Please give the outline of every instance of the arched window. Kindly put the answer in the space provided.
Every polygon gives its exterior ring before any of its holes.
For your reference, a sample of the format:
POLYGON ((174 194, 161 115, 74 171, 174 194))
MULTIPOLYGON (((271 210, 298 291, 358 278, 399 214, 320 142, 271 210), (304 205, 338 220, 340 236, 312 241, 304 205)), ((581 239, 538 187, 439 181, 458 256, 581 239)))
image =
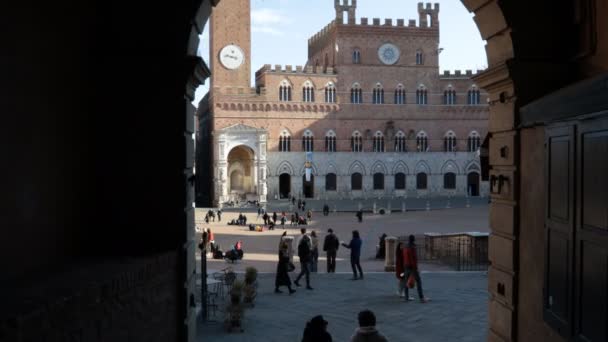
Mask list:
POLYGON ((332 173, 330 173, 326 175, 325 189, 327 191, 336 191, 337 189, 337 178, 336 174, 332 173))
POLYGON ((279 101, 291 101, 292 99, 292 89, 290 84, 287 80, 283 80, 280 84, 279 91, 279 101))
POLYGON ((427 90, 425 86, 424 85, 420 85, 417 90, 416 93, 416 104, 421 105, 427 105, 428 103, 427 90))
POLYGON ((328 152, 336 152, 336 136, 335 131, 332 130, 328 131, 325 137, 325 151, 328 152))
POLYGON ((353 173, 351 176, 351 190, 362 190, 362 174, 360 173, 353 173))
POLYGON ((456 152, 456 136, 454 132, 452 131, 448 131, 444 137, 444 151, 447 152, 456 152))
POLYGON ((377 131, 374 136, 373 139, 373 152, 384 152, 385 150, 385 143, 383 134, 379 131, 377 131))
POLYGON ((333 82, 329 82, 325 87, 325 102, 328 103, 335 103, 336 101, 336 90, 335 86, 333 82))
POLYGON ((357 83, 355 83, 351 88, 351 103, 358 104, 362 103, 362 90, 359 84, 357 83))
POLYGON ((428 138, 425 132, 423 131, 422 131, 417 134, 416 140, 417 144, 417 151, 420 152, 427 152, 429 151, 428 142, 428 138))
POLYGON ((479 105, 480 103, 480 92, 477 86, 473 85, 467 94, 467 104, 470 105, 479 105))
POLYGON ((416 187, 418 190, 422 190, 427 189, 427 174, 422 172, 416 175, 416 187))
POLYGON ((373 104, 384 104, 384 90, 381 84, 379 83, 378 82, 373 90, 373 104))
POLYGON ((360 133, 361 132, 356 131, 352 134, 351 139, 351 151, 354 152, 362 152, 363 148, 362 137, 360 133))
POLYGON ((353 64, 360 64, 361 62, 361 54, 359 49, 355 49, 353 52, 353 64))
POLYGON ((447 172, 449 173, 444 174, 444 189, 456 189, 456 175, 453 173, 451 172, 447 172))
POLYGON ((291 137, 288 131, 286 130, 285 130, 281 132, 279 139, 279 151, 282 152, 290 152, 291 142, 291 137))
POLYGON ((375 173, 373 176, 373 189, 376 190, 384 190, 384 174, 380 173, 375 173))
POLYGON ((305 102, 314 102, 314 87, 311 81, 306 81, 303 86, 302 91, 303 89, 303 94, 302 101, 305 102))
POLYGON ((447 105, 452 105, 456 104, 456 91, 452 88, 451 84, 444 92, 444 104, 447 105))
POLYGON ((312 152, 314 149, 314 138, 313 134, 310 130, 306 130, 303 136, 302 141, 302 150, 306 152, 312 152))
POLYGON ((396 190, 405 190, 406 188, 406 177, 405 173, 400 173, 402 172, 395 174, 395 182, 394 186, 396 190))
POLYGON ((480 147, 481 143, 480 137, 478 132, 474 131, 469 134, 467 148, 469 152, 473 152, 477 151, 480 147))
POLYGON ((423 65, 424 63, 424 58, 423 54, 421 50, 417 50, 416 53, 416 65, 423 65))
POLYGON ((397 152, 406 152, 407 150, 406 137, 404 133, 405 132, 399 131, 395 136, 395 142, 394 151, 397 152))
POLYGON ((406 103, 406 93, 403 85, 401 84, 399 84, 395 90, 394 103, 397 104, 401 105, 406 103))

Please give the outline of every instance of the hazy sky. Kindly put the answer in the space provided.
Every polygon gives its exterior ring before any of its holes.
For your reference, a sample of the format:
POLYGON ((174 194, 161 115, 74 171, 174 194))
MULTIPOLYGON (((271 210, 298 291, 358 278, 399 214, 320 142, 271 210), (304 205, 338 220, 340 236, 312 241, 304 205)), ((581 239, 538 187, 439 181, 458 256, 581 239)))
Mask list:
MULTIPOLYGON (((251 0, 252 18, 252 82, 254 79, 253 74, 265 64, 304 65, 307 59, 307 40, 335 18, 334 0, 251 0)), ((485 43, 481 38, 479 32, 472 19, 472 15, 465 9, 460 0, 441 0, 433 2, 440 3, 440 48, 444 48, 440 56, 440 70, 473 69, 482 69, 488 66, 484 47, 485 43)), ((418 19, 417 6, 418 1, 400 0, 358 0, 357 13, 357 23, 361 17, 374 18, 380 18, 382 23, 384 18, 399 19, 418 19)), ((199 54, 208 62, 209 58, 208 26, 201 38, 199 54)), ((208 89, 207 85, 199 88, 194 102, 196 106, 208 89)))

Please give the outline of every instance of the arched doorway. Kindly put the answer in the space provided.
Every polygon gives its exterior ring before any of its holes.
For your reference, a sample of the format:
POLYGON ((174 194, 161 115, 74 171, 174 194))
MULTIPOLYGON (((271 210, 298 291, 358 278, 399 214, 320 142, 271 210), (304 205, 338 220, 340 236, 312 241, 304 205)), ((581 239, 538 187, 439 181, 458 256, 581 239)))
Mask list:
POLYGON ((302 178, 303 185, 302 186, 303 196, 306 198, 314 198, 314 176, 312 173, 310 176, 310 181, 306 181, 306 175, 303 175, 302 178))
POLYGON ((284 173, 279 176, 279 195, 281 199, 289 198, 289 197, 291 190, 291 175, 287 174, 288 173, 284 173))
POLYGON ((231 150, 228 156, 228 173, 229 177, 228 192, 232 197, 245 198, 249 194, 255 194, 256 192, 257 185, 254 166, 254 152, 251 148, 244 146, 237 146, 231 150))
POLYGON ((467 191, 469 196, 479 196, 479 191, 480 177, 479 173, 475 172, 470 172, 467 176, 467 191))

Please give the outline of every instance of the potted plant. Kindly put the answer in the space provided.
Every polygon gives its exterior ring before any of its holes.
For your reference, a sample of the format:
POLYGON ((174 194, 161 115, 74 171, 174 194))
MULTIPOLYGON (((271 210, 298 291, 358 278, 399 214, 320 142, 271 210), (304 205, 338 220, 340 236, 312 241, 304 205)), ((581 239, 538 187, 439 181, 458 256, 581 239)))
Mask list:
POLYGON ((258 270, 253 267, 247 267, 245 273, 245 280, 243 289, 244 297, 244 303, 250 304, 252 307, 254 302, 257 295, 257 278, 258 270))
POLYGON ((227 331, 231 332, 235 327, 241 332, 245 331, 242 328, 243 307, 241 303, 241 296, 243 291, 244 283, 238 280, 235 280, 232 286, 230 293, 230 302, 226 310, 226 314, 225 325, 227 331))

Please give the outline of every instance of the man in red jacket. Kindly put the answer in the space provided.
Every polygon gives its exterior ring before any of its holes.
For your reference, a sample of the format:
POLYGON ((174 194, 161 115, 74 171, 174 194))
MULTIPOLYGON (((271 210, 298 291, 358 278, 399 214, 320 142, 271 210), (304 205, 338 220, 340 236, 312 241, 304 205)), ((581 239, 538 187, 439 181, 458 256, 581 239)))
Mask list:
MULTIPOLYGON (((414 235, 409 235, 409 242, 403 250, 403 256, 404 278, 407 283, 410 276, 414 277, 420 301, 424 303, 428 302, 428 298, 424 297, 423 292, 420 275, 419 273, 415 239, 414 235)), ((405 300, 408 301, 413 300, 413 296, 411 299, 409 296, 409 287, 405 285, 405 300)))

